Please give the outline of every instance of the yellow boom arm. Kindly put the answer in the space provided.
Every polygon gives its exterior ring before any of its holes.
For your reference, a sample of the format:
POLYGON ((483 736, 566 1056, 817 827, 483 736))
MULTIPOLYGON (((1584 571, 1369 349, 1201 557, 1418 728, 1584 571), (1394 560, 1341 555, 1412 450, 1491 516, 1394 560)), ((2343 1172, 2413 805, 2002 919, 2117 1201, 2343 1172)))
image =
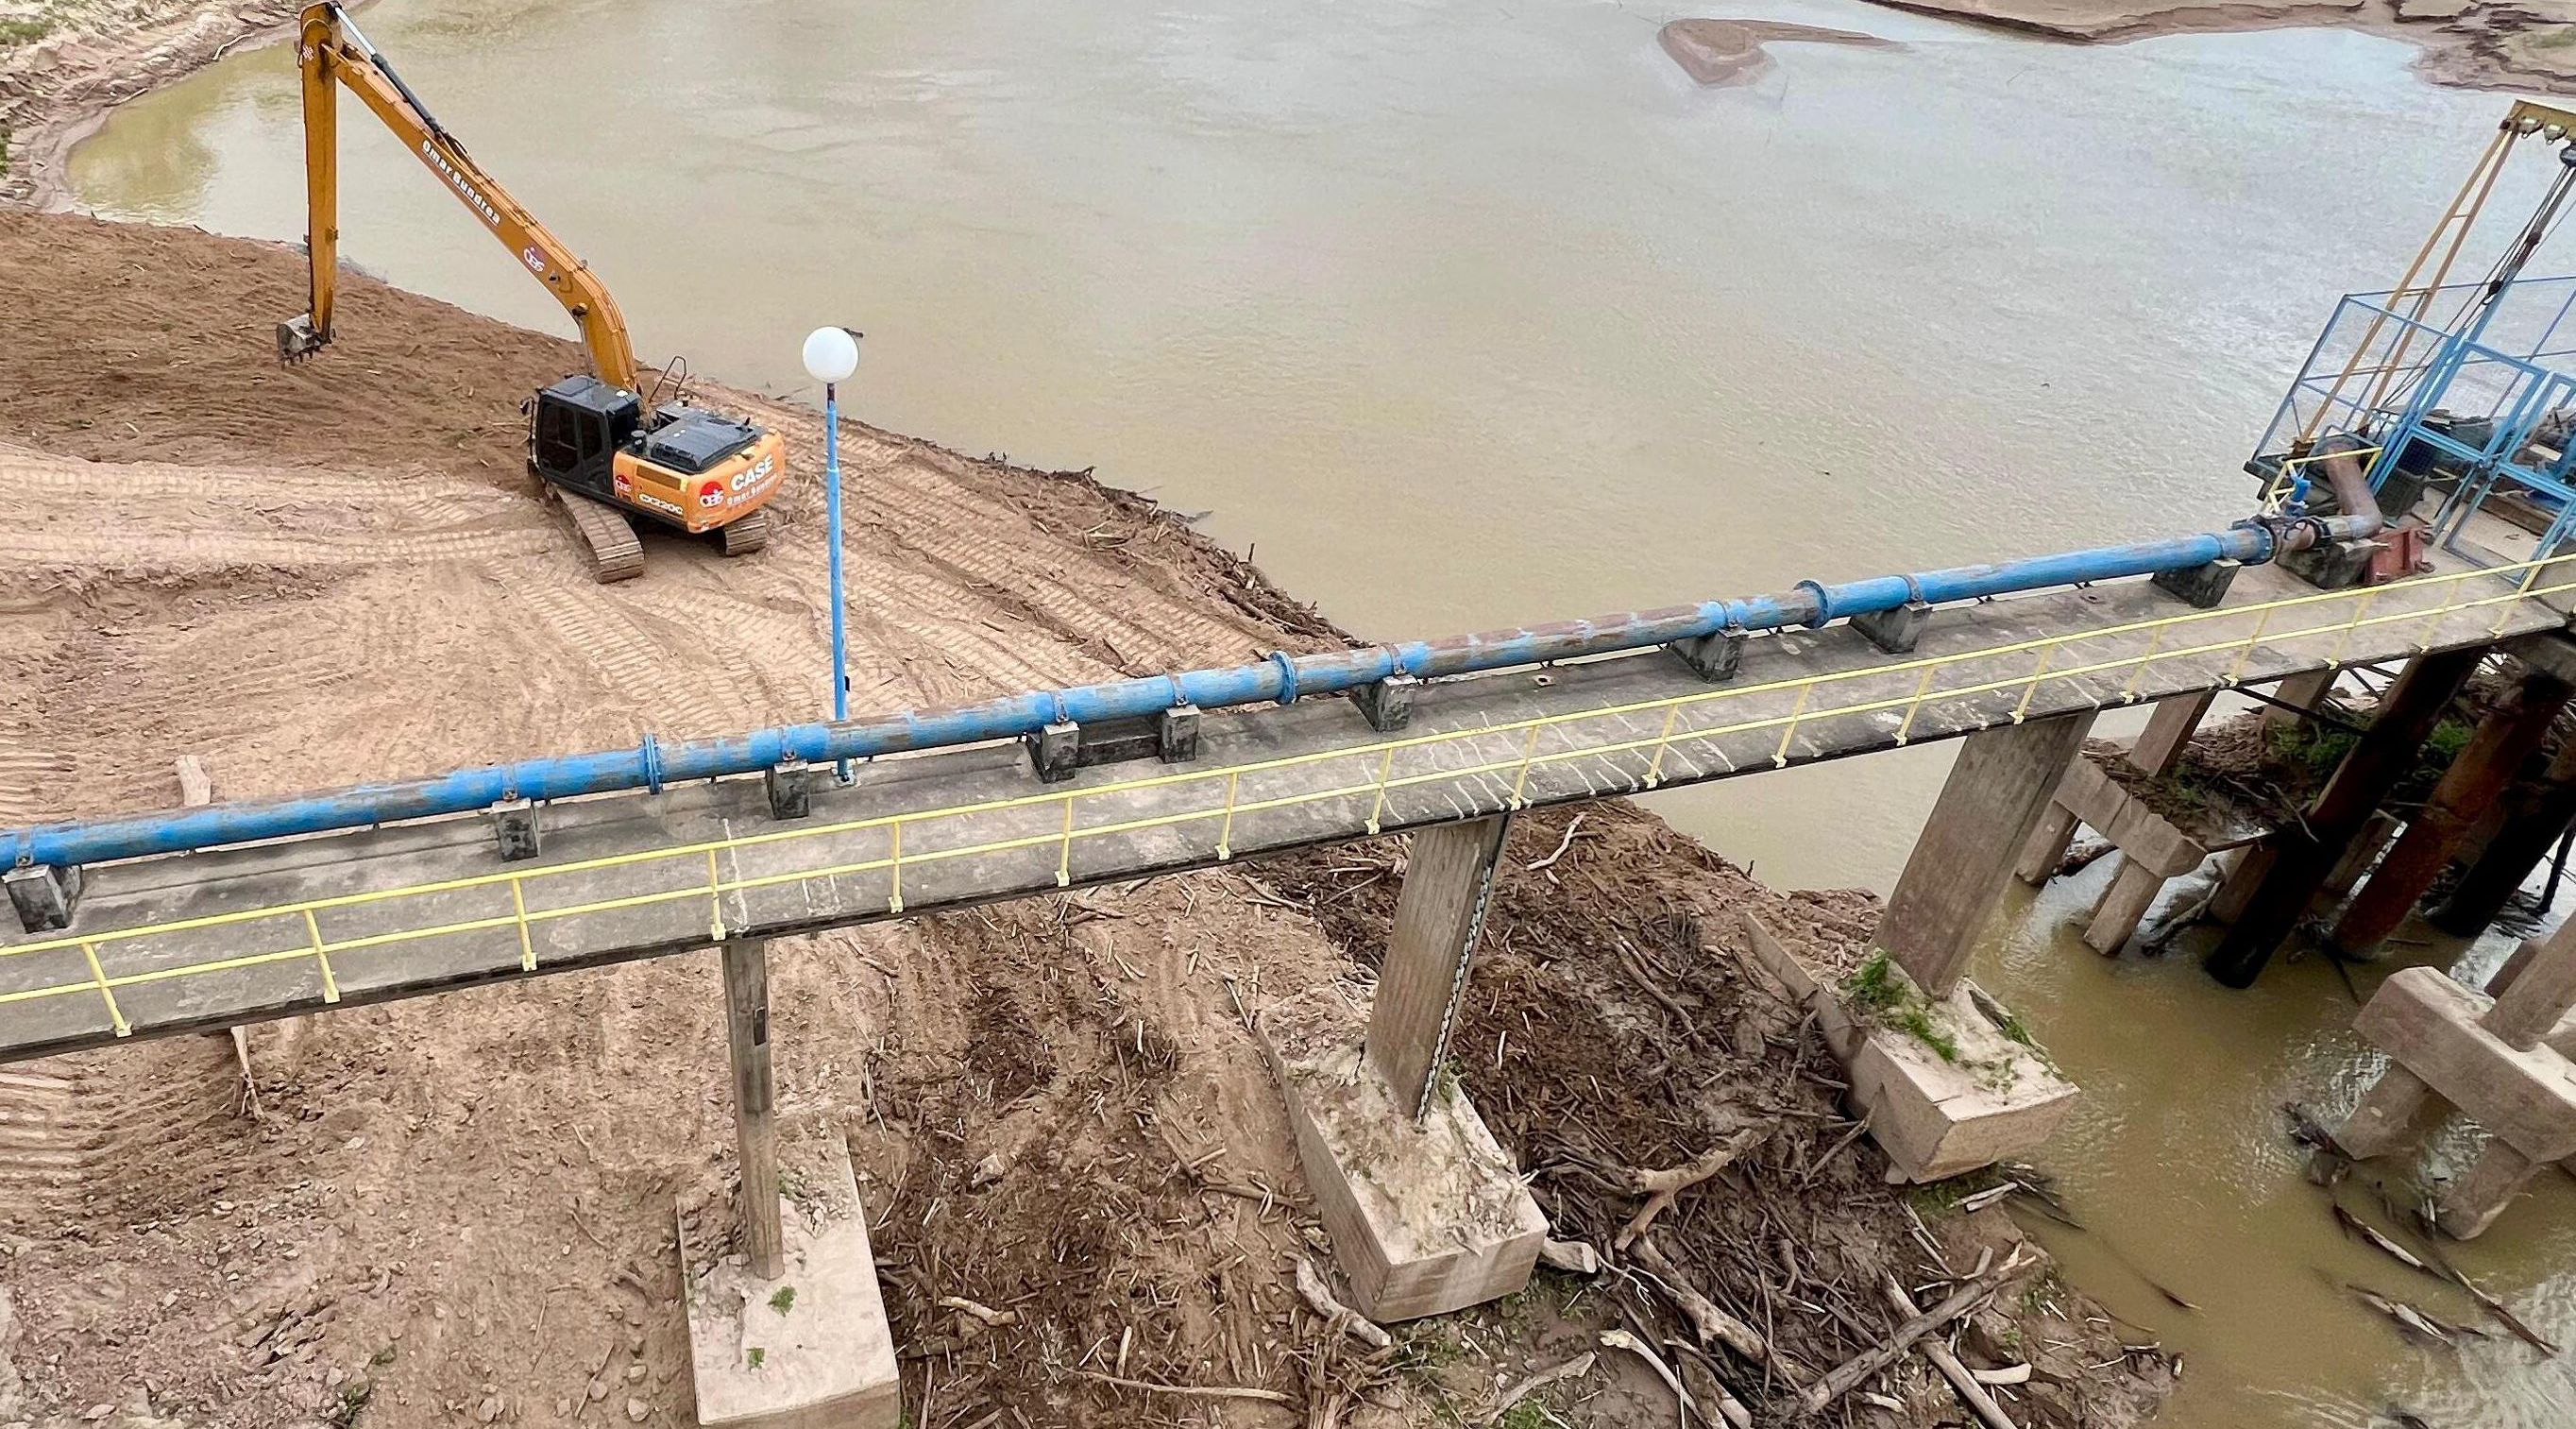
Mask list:
POLYGON ((337 84, 346 84, 464 206, 547 287, 580 327, 599 377, 615 386, 637 391, 637 366, 622 315, 603 283, 551 233, 476 164, 462 145, 436 121, 336 3, 315 3, 301 12, 298 43, 307 162, 310 313, 279 328, 280 355, 290 359, 308 354, 330 341, 337 266, 337 84))

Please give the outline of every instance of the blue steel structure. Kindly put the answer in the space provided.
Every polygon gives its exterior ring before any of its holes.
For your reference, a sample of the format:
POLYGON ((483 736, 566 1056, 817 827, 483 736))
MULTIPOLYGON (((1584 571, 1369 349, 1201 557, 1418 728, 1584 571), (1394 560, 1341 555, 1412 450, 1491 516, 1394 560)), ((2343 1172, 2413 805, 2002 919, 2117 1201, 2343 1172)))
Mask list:
POLYGON ((2567 538, 2576 517, 2576 374, 2576 275, 2490 285, 2462 283, 2431 291, 2431 308, 2451 310, 2449 317, 2433 321, 2413 315, 2427 307, 2421 293, 2384 292, 2343 297, 2281 404, 2248 470, 2271 479, 2284 479, 2301 441, 2348 434, 2372 448, 2368 482, 2378 492, 2400 479, 2409 490, 2428 479, 2446 489, 2430 523, 2437 539, 2450 542, 2469 516, 2500 490, 2516 490, 2559 517, 2543 534, 2544 550, 2567 538))
POLYGON ((1128 720, 1183 706, 1222 708, 1349 692, 1397 676, 1432 678, 1637 650, 1716 635, 1814 627, 1917 603, 1936 605, 2202 567, 2224 559, 2252 565, 2322 541, 2367 536, 2379 529, 2376 515, 2318 518, 2292 512, 2240 523, 2224 531, 1929 572, 1833 584, 1805 581, 1785 592, 1438 639, 1298 655, 1278 652, 1259 663, 1029 693, 956 707, 769 728, 731 737, 664 744, 649 734, 638 747, 464 770, 415 781, 369 784, 303 797, 235 803, 107 821, 48 825, 0 833, 12 866, 65 867, 476 811, 509 801, 558 799, 760 772, 795 760, 814 765, 1026 736, 1054 723, 1128 720))

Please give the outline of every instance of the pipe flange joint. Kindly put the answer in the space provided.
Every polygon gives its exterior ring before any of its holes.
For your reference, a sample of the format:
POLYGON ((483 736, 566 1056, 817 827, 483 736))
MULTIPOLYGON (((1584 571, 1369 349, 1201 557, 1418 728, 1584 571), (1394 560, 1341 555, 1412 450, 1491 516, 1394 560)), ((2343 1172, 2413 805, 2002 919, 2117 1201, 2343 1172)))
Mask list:
POLYGON ((1798 581, 1793 589, 1808 593, 1812 598, 1816 613, 1804 624, 1811 629, 1820 629, 1832 622, 1835 615, 1828 590, 1823 584, 1812 579, 1798 581))
POLYGON ((1167 673, 1164 678, 1171 692, 1171 703, 1169 708, 1177 709, 1185 707, 1191 704, 1178 676, 1167 673))
POLYGON ((1283 706, 1292 705, 1298 697, 1298 672, 1294 659, 1285 650, 1274 650, 1267 659, 1280 672, 1281 690, 1276 702, 1283 706))
POLYGON ((659 794, 663 787, 663 766, 660 744, 656 736, 648 732, 644 737, 640 749, 643 773, 648 793, 659 794))

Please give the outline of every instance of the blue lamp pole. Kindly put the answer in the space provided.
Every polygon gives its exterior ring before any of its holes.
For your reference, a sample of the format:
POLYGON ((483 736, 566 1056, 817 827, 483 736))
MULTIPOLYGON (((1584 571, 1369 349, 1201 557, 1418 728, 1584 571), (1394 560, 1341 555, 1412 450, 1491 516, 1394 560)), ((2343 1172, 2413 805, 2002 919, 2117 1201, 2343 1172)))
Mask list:
MULTIPOLYGON (((836 722, 847 720, 849 684, 846 660, 846 631, 841 479, 837 451, 837 384, 854 374, 859 358, 856 332, 835 325, 815 329, 805 340, 802 356, 808 374, 825 385, 827 529, 831 615, 833 716, 836 722)), ((851 764, 845 760, 836 764, 836 777, 843 785, 852 781, 851 764)))

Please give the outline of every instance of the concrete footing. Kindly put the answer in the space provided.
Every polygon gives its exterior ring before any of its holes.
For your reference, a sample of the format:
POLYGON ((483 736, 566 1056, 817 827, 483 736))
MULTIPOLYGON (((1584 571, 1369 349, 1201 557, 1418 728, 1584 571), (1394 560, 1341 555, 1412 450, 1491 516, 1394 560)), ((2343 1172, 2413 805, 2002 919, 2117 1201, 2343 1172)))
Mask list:
POLYGON ((82 875, 79 866, 62 869, 36 866, 10 869, 0 876, 0 886, 5 886, 10 902, 25 932, 39 933, 67 927, 79 897, 82 875))
POLYGON ((1853 1006, 1843 990, 1821 982, 1810 967, 1748 912, 1744 918, 1754 958, 1780 985, 1812 1007, 1828 1046, 1849 1069, 1851 1109, 1867 1117, 1870 1137, 1889 1158, 1889 1181, 1919 1183, 1944 1179, 2027 1154, 2058 1130, 2079 1092, 2026 1037, 2017 1024, 1998 1024, 1993 1000, 1965 980, 1940 999, 1927 998, 1900 969, 1889 968, 1891 1008, 1853 1006), (1940 1047, 1886 1017, 1897 1007, 1945 1040, 1940 1047))
POLYGON ((814 1174, 797 1178, 803 1192, 780 1205, 784 1236, 782 1271, 775 1277, 761 1278, 742 1255, 704 1242, 684 1209, 678 1225, 698 1423, 771 1429, 895 1429, 902 1421, 896 1356, 876 1274, 866 1220, 845 1146, 836 1135, 816 1144, 814 1174))
POLYGON ((2338 1133, 2338 1141, 2351 1156, 2367 1157, 2404 1149, 2438 1112, 2453 1108, 2488 1132, 2488 1144, 2466 1173, 2454 1179, 2440 1197, 2438 1220, 2448 1233, 2466 1239, 2487 1230, 2540 1166, 2576 1155, 2576 1065, 2548 1040, 2576 1002, 2576 925, 2570 925, 2536 948, 2526 946, 2501 993, 2491 999, 2429 968, 2406 968, 2388 978, 2354 1022, 2355 1030, 2388 1053, 2390 1062, 2338 1133))
POLYGON ((1263 1045, 1285 1095, 1305 1174, 1360 1314, 1384 1323, 1454 1311, 1518 1292, 1529 1282, 1548 1224, 1515 1168, 1451 1077, 1434 1078, 1426 1113, 1420 1119, 1364 1061, 1366 1015, 1331 988, 1310 991, 1266 1010, 1258 1020, 1263 1045))
POLYGON ((2151 579, 2154 586, 2180 598, 2195 608, 2206 609, 2215 608, 2223 602, 2241 565, 2236 560, 2221 560, 2204 565, 2159 573, 2151 579))
POLYGON ((1861 614, 1850 618, 1850 625, 1881 650, 1891 654, 1909 653, 1914 650, 1931 617, 1933 606, 1923 601, 1908 601, 1901 605, 1884 611, 1861 614))

